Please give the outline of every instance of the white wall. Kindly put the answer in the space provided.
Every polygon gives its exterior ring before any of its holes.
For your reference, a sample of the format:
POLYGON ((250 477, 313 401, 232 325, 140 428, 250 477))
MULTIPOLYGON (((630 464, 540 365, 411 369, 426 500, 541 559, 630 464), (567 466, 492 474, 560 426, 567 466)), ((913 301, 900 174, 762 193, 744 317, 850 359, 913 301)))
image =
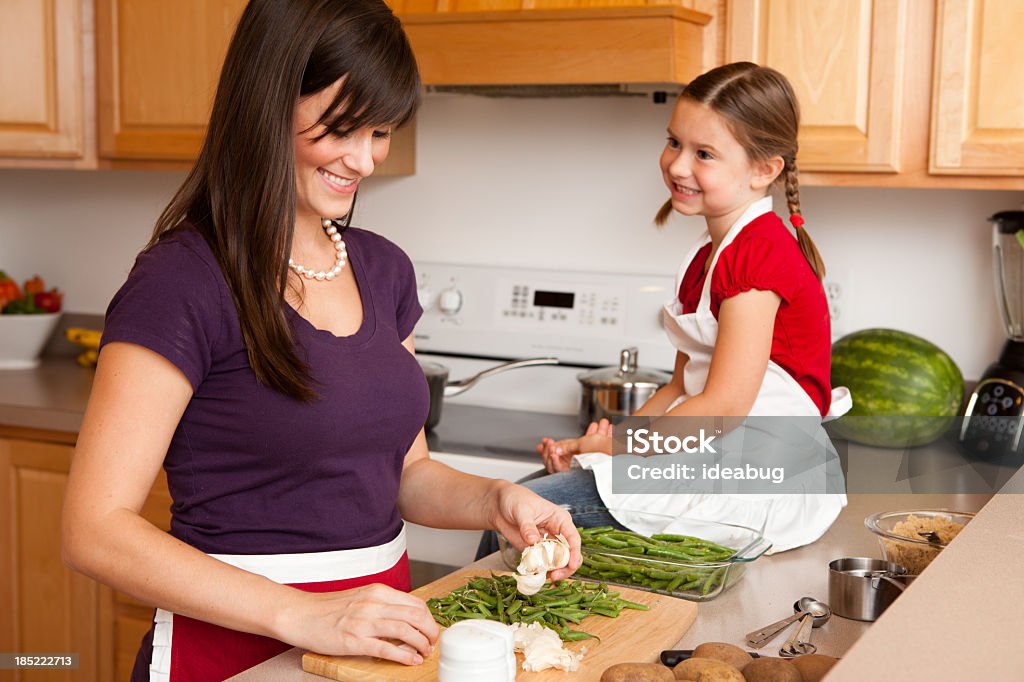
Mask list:
MULTIPOLYGON (((660 231, 650 221, 666 195, 656 166, 670 109, 642 98, 521 100, 429 95, 422 110, 418 130, 417 173, 414 177, 374 179, 363 188, 355 222, 386 234, 419 260, 592 270, 673 272, 702 227, 700 219, 677 219, 660 231)), ((844 332, 871 326, 890 326, 920 334, 947 349, 968 377, 977 377, 997 352, 1003 338, 991 284, 990 231, 984 218, 999 210, 1021 208, 1024 192, 806 188, 802 194, 804 213, 831 273, 843 288, 840 327, 844 332)), ((97 172, 0 170, 0 267, 21 278, 38 273, 67 291, 67 309, 100 314, 130 268, 135 253, 146 241, 155 218, 183 178, 183 172, 97 172)))

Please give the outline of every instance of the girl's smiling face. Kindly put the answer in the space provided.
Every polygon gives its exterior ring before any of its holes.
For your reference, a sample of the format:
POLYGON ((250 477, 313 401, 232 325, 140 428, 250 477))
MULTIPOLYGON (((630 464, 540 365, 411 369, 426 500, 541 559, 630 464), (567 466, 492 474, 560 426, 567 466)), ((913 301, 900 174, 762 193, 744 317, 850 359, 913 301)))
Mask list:
POLYGON ((330 104, 341 84, 340 80, 331 86, 301 99, 296 107, 294 118, 295 143, 296 211, 297 220, 325 217, 340 218, 349 212, 360 180, 369 176, 389 153, 391 127, 357 129, 344 137, 332 132, 318 140, 316 138, 324 133, 325 127, 317 122, 330 104))
POLYGON ((764 162, 752 161, 733 134, 724 118, 706 105, 687 99, 680 99, 675 106, 668 130, 668 138, 660 162, 663 178, 671 193, 671 204, 676 211, 685 215, 700 215, 706 218, 709 228, 728 229, 753 202, 766 195, 768 187, 782 169, 782 159, 777 156, 764 162))

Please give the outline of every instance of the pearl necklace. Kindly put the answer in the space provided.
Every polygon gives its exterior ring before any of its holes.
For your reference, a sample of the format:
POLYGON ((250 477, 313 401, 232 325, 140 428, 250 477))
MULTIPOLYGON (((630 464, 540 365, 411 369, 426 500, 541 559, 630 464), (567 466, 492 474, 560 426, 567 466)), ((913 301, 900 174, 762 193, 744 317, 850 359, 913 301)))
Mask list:
POLYGON ((346 264, 347 256, 346 245, 331 219, 325 218, 321 222, 325 232, 333 243, 337 253, 335 264, 330 270, 322 271, 316 271, 296 263, 289 257, 288 264, 295 272, 309 280, 326 281, 332 280, 342 271, 346 264))

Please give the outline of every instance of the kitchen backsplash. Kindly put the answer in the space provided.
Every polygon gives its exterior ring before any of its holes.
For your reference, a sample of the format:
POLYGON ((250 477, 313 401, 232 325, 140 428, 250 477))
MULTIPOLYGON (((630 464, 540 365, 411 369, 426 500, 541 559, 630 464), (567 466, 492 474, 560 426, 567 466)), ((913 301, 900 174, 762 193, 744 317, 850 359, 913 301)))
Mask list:
MULTIPOLYGON (((666 196, 657 165, 670 108, 645 99, 492 99, 455 95, 429 95, 418 120, 417 175, 410 177, 372 179, 360 194, 355 223, 377 230, 403 246, 413 259, 576 270, 674 273, 690 245, 704 227, 701 219, 676 217, 665 229, 655 229, 651 219, 666 196)), ((827 188, 809 187, 800 194, 807 225, 825 259, 831 280, 840 286, 838 330, 846 331, 875 326, 895 327, 924 336, 949 351, 968 377, 977 377, 995 355, 1004 337, 993 295, 988 216, 997 211, 1022 208, 1021 192, 827 188)), ((66 309, 101 314, 148 237, 155 219, 185 176, 182 172, 0 170, 0 267, 19 279, 37 273, 66 291, 66 309)))

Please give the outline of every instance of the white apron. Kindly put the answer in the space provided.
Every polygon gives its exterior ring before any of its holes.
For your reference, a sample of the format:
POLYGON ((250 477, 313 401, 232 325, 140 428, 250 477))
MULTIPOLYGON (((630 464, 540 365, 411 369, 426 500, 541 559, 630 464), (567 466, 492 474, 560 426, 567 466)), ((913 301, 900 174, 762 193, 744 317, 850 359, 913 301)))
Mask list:
MULTIPOLYGON (((678 518, 683 516, 742 525, 760 529, 773 544, 773 553, 814 542, 828 529, 846 503, 845 494, 731 494, 727 493, 687 494, 616 494, 612 492, 612 458, 602 453, 577 455, 577 464, 593 471, 599 494, 613 516, 625 526, 642 533, 666 532, 664 526, 650 527, 650 520, 624 510, 635 510, 678 518)), ((707 273, 697 309, 694 313, 684 314, 677 295, 663 307, 662 323, 674 347, 689 357, 684 369, 684 385, 691 396, 704 391, 718 332, 718 323, 711 311, 710 282, 720 254, 751 221, 772 209, 771 196, 752 204, 730 229, 713 258, 707 273)), ((795 379, 773 361, 769 361, 766 373, 749 416, 821 416, 818 407, 795 379)), ((848 389, 841 387, 833 390, 831 406, 825 419, 837 418, 853 406, 848 389)), ((706 233, 683 262, 676 280, 676 293, 688 266, 710 239, 706 233)), ((669 409, 683 402, 689 396, 682 396, 669 409)))

